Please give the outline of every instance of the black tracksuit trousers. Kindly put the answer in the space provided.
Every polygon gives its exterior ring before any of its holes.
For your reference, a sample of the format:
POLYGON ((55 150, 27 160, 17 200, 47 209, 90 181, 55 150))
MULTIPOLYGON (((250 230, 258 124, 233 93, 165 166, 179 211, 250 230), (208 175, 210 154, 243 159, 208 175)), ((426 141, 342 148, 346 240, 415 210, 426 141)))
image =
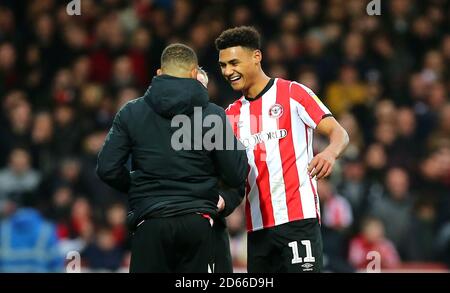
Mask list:
POLYGON ((214 246, 214 239, 213 230, 209 220, 200 214, 194 213, 178 216, 159 218, 149 218, 139 225, 133 235, 132 242, 130 272, 134 273, 149 272, 170 273, 174 272, 179 273, 206 273, 213 270, 214 246))

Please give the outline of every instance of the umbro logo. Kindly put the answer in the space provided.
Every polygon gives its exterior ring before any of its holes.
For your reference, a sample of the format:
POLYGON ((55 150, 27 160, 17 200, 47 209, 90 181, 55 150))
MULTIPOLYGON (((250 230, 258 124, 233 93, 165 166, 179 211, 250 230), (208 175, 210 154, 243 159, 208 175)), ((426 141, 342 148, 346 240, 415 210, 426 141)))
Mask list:
POLYGON ((300 266, 303 268, 303 271, 312 271, 312 268, 314 265, 310 263, 305 263, 300 266))

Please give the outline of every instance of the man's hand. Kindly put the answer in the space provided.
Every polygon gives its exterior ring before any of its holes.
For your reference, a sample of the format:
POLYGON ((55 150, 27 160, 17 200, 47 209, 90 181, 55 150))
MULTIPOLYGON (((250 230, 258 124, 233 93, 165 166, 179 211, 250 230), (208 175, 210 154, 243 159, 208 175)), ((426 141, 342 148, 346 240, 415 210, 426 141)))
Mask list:
POLYGON ((342 153, 345 149, 348 144, 349 140, 348 134, 342 126, 332 117, 327 117, 322 119, 317 126, 317 129, 319 133, 328 137, 331 143, 320 153, 315 156, 310 163, 308 167, 308 172, 312 178, 315 176, 317 180, 329 176, 331 173, 336 160, 342 153))
POLYGON ((336 156, 326 150, 316 155, 311 161, 308 167, 308 172, 311 178, 313 179, 315 175, 317 180, 324 178, 330 175, 336 160, 336 156))
POLYGON ((223 197, 219 195, 219 200, 217 204, 218 212, 220 212, 224 210, 225 206, 225 202, 223 198, 221 198, 223 197))

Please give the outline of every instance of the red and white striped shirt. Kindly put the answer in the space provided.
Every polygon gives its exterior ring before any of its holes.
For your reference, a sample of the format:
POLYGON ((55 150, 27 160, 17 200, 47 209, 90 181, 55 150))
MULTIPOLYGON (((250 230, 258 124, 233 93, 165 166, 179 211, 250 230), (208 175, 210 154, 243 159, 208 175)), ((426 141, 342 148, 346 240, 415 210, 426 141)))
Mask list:
POLYGON ((307 170, 308 163, 313 159, 313 150, 312 146, 313 130, 322 119, 331 113, 310 89, 301 84, 281 79, 272 79, 260 95, 253 99, 242 97, 229 106, 226 111, 236 136, 246 148, 249 168, 246 186, 246 203, 245 207, 247 227, 248 232, 271 227, 293 221, 310 218, 320 218, 320 210, 317 192, 317 182, 308 175, 307 170))

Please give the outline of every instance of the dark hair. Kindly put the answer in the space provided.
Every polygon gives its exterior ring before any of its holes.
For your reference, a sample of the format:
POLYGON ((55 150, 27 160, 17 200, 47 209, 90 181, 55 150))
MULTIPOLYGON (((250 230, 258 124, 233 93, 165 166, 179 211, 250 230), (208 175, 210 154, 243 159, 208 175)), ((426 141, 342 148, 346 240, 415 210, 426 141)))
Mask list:
POLYGON ((193 49, 188 46, 179 43, 175 43, 168 46, 163 50, 161 57, 161 68, 171 63, 177 65, 186 65, 197 64, 198 62, 197 56, 193 49))
POLYGON ((240 26, 223 31, 219 37, 215 41, 215 45, 217 50, 221 50, 232 47, 240 46, 252 49, 260 49, 261 47, 260 35, 257 30, 253 27, 247 26, 240 26))

